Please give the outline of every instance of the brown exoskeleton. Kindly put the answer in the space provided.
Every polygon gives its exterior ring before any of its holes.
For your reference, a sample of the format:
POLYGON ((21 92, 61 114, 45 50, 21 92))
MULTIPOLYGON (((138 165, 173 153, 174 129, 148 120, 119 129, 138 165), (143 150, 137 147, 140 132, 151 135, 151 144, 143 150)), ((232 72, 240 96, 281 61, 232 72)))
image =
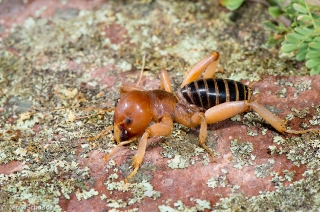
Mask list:
POLYGON ((207 129, 207 125, 219 122, 251 109, 256 112, 279 132, 284 133, 302 134, 311 131, 318 131, 313 129, 305 130, 287 130, 285 126, 286 122, 278 117, 262 106, 257 103, 252 97, 252 92, 250 88, 240 82, 224 79, 215 79, 214 77, 219 59, 219 52, 214 52, 209 55, 197 63, 186 75, 181 85, 181 89, 176 94, 172 92, 169 76, 166 70, 162 68, 160 77, 161 83, 161 90, 145 90, 138 86, 124 85, 120 88, 121 94, 120 100, 117 102, 114 113, 114 126, 109 126, 104 132, 114 128, 114 137, 118 144, 109 155, 104 158, 107 159, 115 152, 118 147, 129 143, 140 138, 137 152, 133 159, 133 163, 134 169, 126 179, 127 180, 136 174, 143 160, 147 145, 148 138, 155 136, 168 136, 173 131, 173 123, 176 122, 188 127, 192 128, 200 125, 200 131, 199 138, 200 144, 214 159, 214 154, 206 145, 207 129), (203 72, 203 78, 199 78, 203 72))

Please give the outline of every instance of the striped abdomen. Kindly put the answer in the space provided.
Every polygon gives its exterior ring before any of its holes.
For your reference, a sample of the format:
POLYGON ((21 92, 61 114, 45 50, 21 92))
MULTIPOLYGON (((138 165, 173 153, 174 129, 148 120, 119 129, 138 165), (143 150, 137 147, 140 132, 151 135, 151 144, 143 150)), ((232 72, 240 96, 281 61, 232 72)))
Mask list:
POLYGON ((183 87, 180 92, 185 99, 188 103, 193 104, 199 107, 204 109, 208 109, 222 103, 231 101, 235 101, 250 100, 251 96, 251 89, 247 86, 239 82, 233 80, 225 79, 215 79, 209 78, 211 79, 201 79, 190 83, 183 87))

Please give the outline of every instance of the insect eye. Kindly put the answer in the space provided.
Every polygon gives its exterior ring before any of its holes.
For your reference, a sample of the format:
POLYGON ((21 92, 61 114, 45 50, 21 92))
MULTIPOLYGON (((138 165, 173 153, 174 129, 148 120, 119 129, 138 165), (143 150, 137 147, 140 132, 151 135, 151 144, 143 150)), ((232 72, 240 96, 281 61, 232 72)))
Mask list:
POLYGON ((125 123, 128 124, 130 124, 132 122, 131 117, 130 119, 129 117, 125 119, 125 123))

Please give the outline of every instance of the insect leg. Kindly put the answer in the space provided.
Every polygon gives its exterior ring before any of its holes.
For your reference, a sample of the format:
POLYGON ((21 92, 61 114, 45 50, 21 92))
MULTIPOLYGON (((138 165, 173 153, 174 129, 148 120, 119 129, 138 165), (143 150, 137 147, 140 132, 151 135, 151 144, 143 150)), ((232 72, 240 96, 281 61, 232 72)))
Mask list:
POLYGON ((166 91, 172 93, 172 88, 170 83, 170 79, 169 77, 166 69, 162 68, 161 71, 160 75, 160 79, 161 89, 162 89, 166 91))
POLYGON ((126 182, 136 174, 143 160, 145 153, 147 145, 147 142, 149 137, 158 136, 166 136, 170 134, 172 132, 173 128, 173 121, 171 117, 169 116, 165 116, 161 119, 160 123, 156 123, 152 125, 146 130, 141 139, 139 142, 138 149, 136 154, 133 158, 133 162, 134 170, 128 176, 125 180, 125 182, 126 182))
POLYGON ((264 119, 274 127, 278 132, 282 133, 287 132, 285 133, 298 134, 303 134, 309 132, 317 132, 320 130, 316 129, 298 130, 287 130, 285 124, 286 126, 286 121, 280 118, 268 110, 264 107, 260 105, 255 101, 254 102, 246 103, 256 112, 264 119))
POLYGON ((215 159, 214 153, 206 146, 207 130, 207 122, 204 114, 203 113, 199 113, 198 115, 201 120, 200 130, 199 137, 200 144, 209 154, 213 159, 213 162, 217 161, 215 159))
POLYGON ((205 79, 210 78, 215 78, 215 74, 218 72, 223 72, 223 69, 221 69, 221 70, 217 68, 219 61, 220 56, 218 52, 214 52, 210 54, 214 55, 212 54, 216 53, 217 54, 216 57, 217 57, 216 60, 215 60, 208 66, 203 75, 204 80, 205 79))
POLYGON ((181 85, 181 88, 185 86, 187 84, 198 79, 201 74, 207 69, 208 69, 205 74, 204 78, 214 77, 215 71, 220 57, 218 52, 212 52, 212 53, 201 60, 196 64, 193 67, 187 74, 184 78, 184 79, 181 85))
POLYGON ((205 118, 207 123, 210 124, 216 123, 232 117, 238 114, 246 111, 249 109, 249 105, 246 104, 246 101, 234 101, 230 102, 226 102, 213 107, 209 109, 205 112, 205 118))

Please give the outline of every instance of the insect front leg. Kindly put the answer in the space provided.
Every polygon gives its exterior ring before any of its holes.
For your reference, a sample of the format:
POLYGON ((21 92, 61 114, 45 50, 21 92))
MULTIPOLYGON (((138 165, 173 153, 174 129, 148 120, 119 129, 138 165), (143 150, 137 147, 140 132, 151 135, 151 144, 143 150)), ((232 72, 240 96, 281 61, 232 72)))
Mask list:
POLYGON ((139 142, 138 149, 136 154, 133 158, 133 163, 134 169, 130 174, 125 180, 125 182, 128 182, 128 179, 132 178, 137 172, 143 160, 145 153, 147 145, 148 138, 155 136, 165 136, 170 135, 173 129, 173 121, 171 117, 169 116, 164 116, 163 118, 162 116, 160 123, 156 123, 147 128, 140 141, 139 142))
POLYGON ((193 67, 187 74, 184 78, 184 79, 181 85, 181 88, 185 86, 187 84, 198 79, 201 74, 205 71, 203 79, 204 78, 214 78, 214 77, 219 60, 220 55, 219 54, 218 52, 212 52, 212 53, 201 60, 195 65, 193 67))

